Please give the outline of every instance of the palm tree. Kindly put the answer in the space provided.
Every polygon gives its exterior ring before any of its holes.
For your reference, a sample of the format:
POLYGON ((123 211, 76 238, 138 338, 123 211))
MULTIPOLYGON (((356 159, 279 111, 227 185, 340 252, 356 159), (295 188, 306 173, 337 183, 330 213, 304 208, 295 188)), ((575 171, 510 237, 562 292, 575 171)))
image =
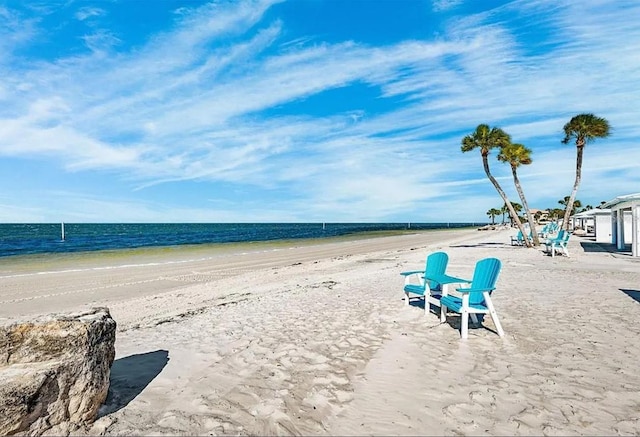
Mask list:
MULTIPOLYGON (((511 206, 516 213, 516 214, 519 218, 519 213, 521 212, 523 207, 520 203, 514 202, 510 202, 511 206)), ((505 206, 506 208, 506 203, 505 206)), ((508 210, 508 207, 507 208, 508 210)))
MULTIPOLYGON (((566 215, 570 198, 570 196, 565 196, 564 198, 558 201, 559 204, 564 206, 565 208, 561 211, 563 211, 563 216, 566 215)), ((580 200, 576 199, 575 199, 572 206, 572 210, 570 211, 569 216, 570 216, 576 213, 578 208, 581 208, 582 205, 580 200)))
POLYGON ((495 225, 495 217, 501 214, 502 213, 501 210, 494 208, 492 208, 487 211, 487 215, 491 217, 492 223, 490 224, 495 225))
MULTIPOLYGON (((484 169, 487 176, 498 192, 506 204, 509 209, 510 214, 518 226, 523 235, 526 235, 522 224, 508 199, 506 194, 502 189, 497 181, 491 174, 489 167, 488 156, 492 148, 505 146, 511 142, 508 134, 501 129, 496 127, 491 128, 485 124, 480 124, 473 133, 464 137, 461 142, 461 151, 464 153, 472 150, 478 148, 480 149, 484 169)), ((525 238, 526 247, 531 247, 531 243, 525 238)))
POLYGON ((556 219, 559 219, 563 217, 566 210, 558 208, 553 208, 555 209, 552 209, 554 215, 556 219))
POLYGON ((505 215, 508 211, 508 209, 506 203, 500 208, 500 209, 502 216, 502 224, 506 223, 505 222, 505 215))
POLYGON ((498 160, 510 164, 515 186, 522 203, 529 223, 534 246, 539 246, 540 243, 535 226, 535 221, 530 211, 517 174, 517 168, 521 165, 528 165, 532 163, 531 154, 531 150, 521 144, 516 143, 512 143, 502 147, 498 156, 498 160))
POLYGON ((543 212, 541 211, 537 211, 534 215, 534 219, 538 222, 540 221, 543 215, 543 212))
POLYGON ((565 136, 561 143, 566 144, 574 137, 577 149, 576 168, 576 175, 573 189, 568 202, 563 221, 563 228, 568 229, 569 218, 581 179, 581 172, 584 148, 587 143, 597 138, 604 138, 608 136, 610 128, 609 123, 606 119, 588 113, 574 116, 564 127, 565 136))

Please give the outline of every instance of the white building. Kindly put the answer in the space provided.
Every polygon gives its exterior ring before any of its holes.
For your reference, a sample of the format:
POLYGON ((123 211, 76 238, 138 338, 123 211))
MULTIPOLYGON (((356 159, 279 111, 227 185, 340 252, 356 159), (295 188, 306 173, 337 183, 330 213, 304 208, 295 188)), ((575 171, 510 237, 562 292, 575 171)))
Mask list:
POLYGON ((618 250, 625 251, 625 244, 631 243, 631 248, 632 256, 636 257, 640 257, 640 193, 636 193, 617 197, 612 200, 607 202, 602 207, 611 209, 611 223, 612 241, 616 246, 618 250))

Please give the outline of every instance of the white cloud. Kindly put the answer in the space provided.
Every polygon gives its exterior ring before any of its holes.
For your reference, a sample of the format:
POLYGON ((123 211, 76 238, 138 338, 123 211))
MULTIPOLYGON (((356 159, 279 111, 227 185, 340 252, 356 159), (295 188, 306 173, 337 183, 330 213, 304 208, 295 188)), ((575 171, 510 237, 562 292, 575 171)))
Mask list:
POLYGON ((437 12, 446 11, 455 8, 464 2, 462 1, 464 0, 433 0, 432 3, 432 9, 437 12))
MULTIPOLYGON (((0 89, 0 156, 52 160, 71 171, 104 171, 130 183, 138 193, 163 184, 197 180, 246 188, 260 193, 280 190, 292 199, 270 202, 269 211, 251 210, 256 217, 296 216, 332 220, 385 220, 406 214, 434 221, 439 217, 480 215, 501 201, 483 174, 480 156, 460 153, 460 139, 482 122, 500 126, 534 151, 534 164, 522 170, 522 181, 532 207, 542 207, 571 191, 576 151, 560 144, 563 124, 578 112, 589 111, 611 120, 613 137, 589 145, 585 158, 584 178, 578 199, 611 198, 635 182, 632 170, 637 158, 632 146, 640 133, 637 110, 640 32, 635 22, 640 6, 560 2, 518 2, 448 23, 448 33, 432 41, 405 41, 376 48, 355 42, 307 44, 313 37, 289 38, 286 21, 265 22, 265 13, 275 2, 212 3, 195 9, 179 9, 175 27, 126 53, 107 29, 84 37, 93 53, 53 61, 0 66, 5 82, 0 89), (304 111, 284 115, 279 110, 331 90, 337 92, 355 85, 367 88, 380 101, 403 102, 376 112, 357 99, 342 101, 344 109, 320 116, 304 111), (529 33, 539 29, 541 42, 534 42, 529 33), (624 32, 611 32, 611 22, 624 32), (620 162, 615 153, 631 158, 620 162)), ((135 213, 126 201, 123 208, 108 207, 118 217, 138 218, 169 215, 156 207, 135 213)), ((29 33, 22 33, 18 19, 5 9, 0 15, 11 28, 0 35, 24 43, 29 33)), ((512 198, 510 170, 491 158, 492 169, 512 198)), ((99 16, 103 11, 87 9, 76 17, 81 20, 99 16)), ((433 2, 439 10, 455 7, 460 1, 433 2)), ((191 216, 214 218, 205 208, 199 213, 193 210, 191 216)), ((0 42, 0 52, 17 47, 0 42)), ((216 217, 233 217, 232 208, 216 217)))
POLYGON ((82 7, 76 12, 75 17, 80 21, 84 21, 93 17, 97 17, 102 16, 106 14, 105 10, 101 8, 88 6, 86 7, 82 7))

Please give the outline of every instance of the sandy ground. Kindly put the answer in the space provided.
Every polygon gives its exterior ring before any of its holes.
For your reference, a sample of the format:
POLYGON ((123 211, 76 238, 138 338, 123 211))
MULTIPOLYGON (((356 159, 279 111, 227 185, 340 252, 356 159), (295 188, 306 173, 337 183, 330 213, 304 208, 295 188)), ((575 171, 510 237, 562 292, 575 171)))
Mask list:
POLYGON ((427 233, 261 251, 189 258, 192 254, 151 260, 141 259, 121 264, 90 264, 74 270, 62 265, 46 271, 0 268, 0 318, 12 318, 95 305, 107 305, 118 323, 115 361, 112 368, 110 396, 89 434, 126 435, 533 435, 640 435, 640 322, 640 261, 595 250, 587 239, 574 238, 570 243, 571 257, 549 257, 539 250, 510 246, 508 230, 427 233), (434 313, 425 314, 419 302, 404 305, 400 272, 422 268, 427 254, 442 249, 450 255, 448 274, 471 278, 476 260, 494 255, 504 262, 494 299, 506 336, 499 338, 490 319, 470 331, 468 340, 459 339, 459 318, 451 314, 443 325, 434 313))

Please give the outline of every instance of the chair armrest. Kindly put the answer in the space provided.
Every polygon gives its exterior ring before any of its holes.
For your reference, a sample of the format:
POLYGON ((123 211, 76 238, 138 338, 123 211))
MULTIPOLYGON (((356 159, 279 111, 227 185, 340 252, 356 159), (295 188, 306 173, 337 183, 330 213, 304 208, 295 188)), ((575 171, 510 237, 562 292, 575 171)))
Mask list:
POLYGON ((495 287, 491 288, 456 288, 456 292, 457 291, 461 293, 482 292, 489 292, 495 290, 495 287))
POLYGON ((444 274, 446 275, 442 275, 429 277, 424 276, 426 277, 423 278, 430 281, 434 281, 441 284, 464 283, 470 283, 473 281, 451 276, 444 274))
POLYGON ((405 276, 407 276, 415 274, 420 274, 420 273, 424 274, 424 270, 419 270, 421 271, 413 271, 401 272, 400 275, 405 276))

